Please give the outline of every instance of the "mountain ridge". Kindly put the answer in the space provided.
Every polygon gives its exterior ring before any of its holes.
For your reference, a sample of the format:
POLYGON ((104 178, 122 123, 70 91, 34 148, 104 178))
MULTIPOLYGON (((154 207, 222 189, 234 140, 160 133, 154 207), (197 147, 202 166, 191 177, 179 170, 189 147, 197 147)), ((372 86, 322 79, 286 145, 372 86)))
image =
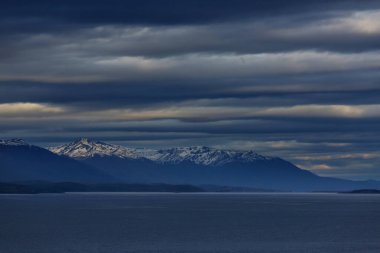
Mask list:
POLYGON ((44 148, 32 145, 21 139, 13 139, 9 140, 0 140, 0 182, 10 182, 23 181, 44 180, 54 182, 66 181, 77 182, 85 182, 92 183, 108 181, 115 181, 112 177, 96 168, 82 163, 76 160, 63 156, 57 155, 44 148))
POLYGON ((56 147, 47 147, 48 150, 59 155, 67 156, 72 158, 83 159, 95 156, 117 156, 123 158, 137 158, 138 154, 136 153, 135 149, 127 148, 122 146, 111 144, 106 143, 98 141, 93 141, 87 138, 80 138, 68 144, 61 145, 56 147))
POLYGON ((97 156, 115 156, 120 158, 133 159, 145 159, 160 163, 165 163, 178 164, 187 161, 200 165, 213 166, 218 166, 226 164, 233 161, 248 162, 255 160, 268 160, 275 159, 274 157, 264 156, 258 154, 253 151, 242 151, 218 149, 204 146, 200 146, 178 147, 166 149, 146 149, 128 148, 123 146, 110 144, 97 141, 93 141, 87 138, 81 138, 70 143, 55 147, 48 147, 48 150, 59 155, 64 155, 72 158, 81 159, 85 159, 97 156))
POLYGON ((17 138, 12 138, 14 139, 5 140, 1 140, 0 138, 0 145, 19 146, 30 146, 30 144, 25 141, 25 140, 17 138))
POLYGON ((0 141, 0 182, 11 182, 37 180, 42 180, 56 182, 73 182, 84 183, 103 182, 108 183, 147 184, 200 185, 214 185, 232 187, 243 187, 281 191, 345 191, 368 188, 380 189, 380 181, 357 181, 335 178, 321 177, 307 170, 302 169, 287 161, 278 157, 262 156, 253 151, 242 151, 224 150, 202 146, 173 148, 160 150, 127 148, 122 146, 81 138, 67 144, 47 149, 31 145, 20 139, 6 140, 0 141))

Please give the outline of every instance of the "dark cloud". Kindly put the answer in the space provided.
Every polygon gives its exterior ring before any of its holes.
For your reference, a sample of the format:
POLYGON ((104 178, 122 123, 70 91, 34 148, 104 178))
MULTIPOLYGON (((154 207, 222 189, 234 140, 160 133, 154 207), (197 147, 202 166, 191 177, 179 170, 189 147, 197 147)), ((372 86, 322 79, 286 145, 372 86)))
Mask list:
POLYGON ((376 1, 331 0, 291 1, 269 0, 202 0, 176 1, 172 0, 108 1, 67 0, 8 1, 3 0, 0 9, 0 136, 4 138, 20 137, 44 146, 67 142, 77 137, 84 136, 125 145, 141 147, 162 147, 194 145, 208 145, 225 148, 254 149, 265 154, 281 156, 304 168, 324 175, 351 178, 380 178, 379 162, 380 124, 380 3, 376 1))
MULTIPOLYGON (((39 32, 35 31, 25 34, 21 32, 16 34, 7 32, 3 35, 0 55, 5 60, 33 59, 43 54, 49 54, 53 58, 67 54, 65 58, 71 55, 80 55, 88 60, 127 56, 131 57, 162 58, 190 54, 231 54, 240 55, 243 62, 246 55, 264 53, 275 53, 312 50, 317 51, 327 51, 343 53, 356 53, 372 51, 376 51, 380 42, 380 28, 376 23, 380 16, 380 11, 370 11, 359 14, 348 12, 326 17, 318 16, 306 21, 301 19, 308 15, 303 13, 294 16, 270 17, 265 19, 238 21, 227 23, 216 23, 200 25, 195 24, 172 26, 158 26, 102 24, 94 26, 74 26, 67 29, 59 28, 46 32, 39 32)), ((73 61, 73 59, 61 59, 65 61, 73 61)))
POLYGON ((289 75, 269 76, 265 78, 254 78, 246 80, 212 80, 195 82, 186 80, 178 81, 115 82, 77 83, 45 83, 18 81, 6 82, 0 82, 0 103, 25 102, 60 104, 71 106, 79 106, 87 109, 92 108, 115 108, 128 106, 133 108, 165 105, 177 102, 200 100, 212 100, 212 105, 223 106, 243 106, 248 104, 252 106, 287 106, 305 104, 345 104, 349 105, 362 104, 377 104, 380 96, 380 88, 376 82, 379 72, 377 71, 367 72, 361 78, 358 72, 347 72, 322 75, 289 75))
POLYGON ((43 19, 63 21, 70 23, 111 24, 119 23, 124 24, 157 24, 172 25, 217 22, 248 18, 261 18, 274 15, 302 12, 309 12, 339 10, 371 9, 380 5, 374 1, 366 0, 359 1, 347 0, 322 1, 320 0, 311 0, 306 2, 301 0, 280 1, 278 0, 237 0, 233 1, 225 0, 196 0, 186 1, 164 0, 110 0, 106 1, 88 0, 68 0, 64 1, 56 0, 37 0, 33 1, 21 0, 3 0, 0 15, 3 20, 33 20, 43 19))

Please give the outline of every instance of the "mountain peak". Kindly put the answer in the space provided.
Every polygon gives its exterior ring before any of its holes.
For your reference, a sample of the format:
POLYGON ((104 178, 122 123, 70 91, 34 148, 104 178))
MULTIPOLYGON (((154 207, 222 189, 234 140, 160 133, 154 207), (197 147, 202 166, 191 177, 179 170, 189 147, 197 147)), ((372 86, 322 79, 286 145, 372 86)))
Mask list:
POLYGON ((90 139, 86 137, 79 137, 81 138, 77 138, 73 143, 89 144, 93 143, 94 142, 90 139))
POLYGON ((30 146, 25 140, 17 138, 12 138, 14 139, 4 140, 0 140, 0 145, 4 145, 17 146, 30 146))
POLYGON ((102 142, 94 141, 88 138, 83 137, 77 139, 71 143, 63 145, 56 147, 49 147, 48 149, 52 152, 57 154, 79 159, 84 159, 96 156, 116 156, 122 158, 139 158, 135 151, 135 149, 131 149, 116 145, 104 143, 102 142))
POLYGON ((80 141, 84 143, 88 143, 90 141, 89 138, 83 137, 79 139, 81 140, 80 141))

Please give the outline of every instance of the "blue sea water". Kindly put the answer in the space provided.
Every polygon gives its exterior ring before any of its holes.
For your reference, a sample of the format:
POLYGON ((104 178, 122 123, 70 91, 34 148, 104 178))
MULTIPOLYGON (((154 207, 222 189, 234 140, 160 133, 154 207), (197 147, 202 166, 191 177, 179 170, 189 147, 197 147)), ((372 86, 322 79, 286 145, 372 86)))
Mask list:
POLYGON ((79 193, 73 194, 7 195, 0 195, 0 253, 106 253, 139 252, 261 252, 380 252, 380 195, 322 194, 203 194, 113 193, 79 193))

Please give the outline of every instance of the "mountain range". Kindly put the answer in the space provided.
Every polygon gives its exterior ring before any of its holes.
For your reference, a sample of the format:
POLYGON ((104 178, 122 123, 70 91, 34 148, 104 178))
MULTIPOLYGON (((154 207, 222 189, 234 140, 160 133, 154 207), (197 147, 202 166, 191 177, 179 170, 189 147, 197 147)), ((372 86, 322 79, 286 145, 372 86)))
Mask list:
POLYGON ((36 181, 90 183, 101 183, 158 184, 184 184, 202 186, 219 186, 238 187, 286 191, 342 191, 366 188, 373 188, 380 189, 380 182, 372 181, 355 181, 333 178, 321 177, 309 171, 301 169, 289 162, 277 157, 264 156, 251 151, 245 151, 225 150, 201 146, 164 149, 141 149, 131 148, 80 138, 71 143, 55 147, 44 148, 31 145, 20 139, 0 140, 0 182, 15 182, 36 181))

